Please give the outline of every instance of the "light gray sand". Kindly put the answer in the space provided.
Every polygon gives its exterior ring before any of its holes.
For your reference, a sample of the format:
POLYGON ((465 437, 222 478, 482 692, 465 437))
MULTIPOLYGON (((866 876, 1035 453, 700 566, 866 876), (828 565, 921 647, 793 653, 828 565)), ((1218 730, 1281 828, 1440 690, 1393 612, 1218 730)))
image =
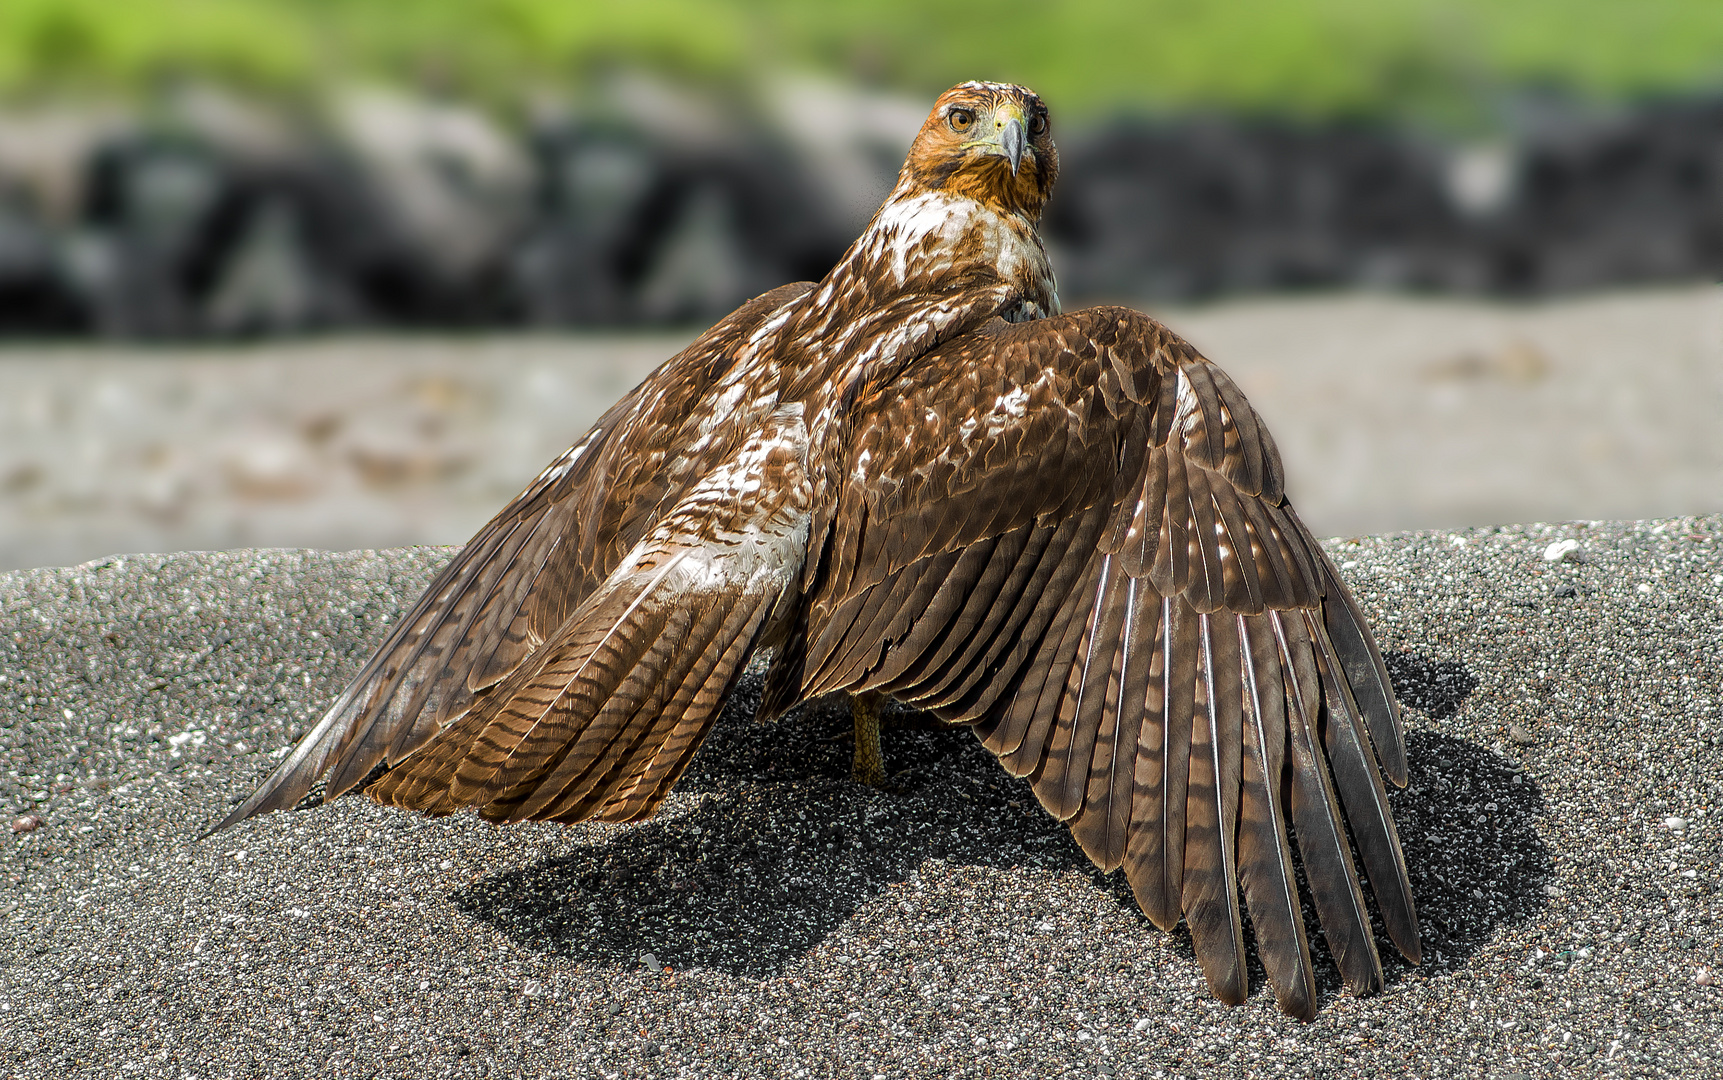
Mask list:
POLYGON ((1428 959, 1419 969, 1389 958, 1386 994, 1350 999, 1320 954, 1321 1015, 1307 1027, 1278 1014, 1257 967, 1248 1004, 1234 1010, 1209 999, 1183 933, 1160 934, 1137 912, 1120 880, 1095 875, 1064 831, 963 732, 888 731, 885 752, 908 792, 879 795, 847 781, 846 713, 815 709, 768 728, 752 724, 747 685, 658 819, 635 827, 488 826, 468 816, 426 821, 354 799, 246 823, 207 842, 191 838, 251 786, 336 690, 448 552, 248 551, 139 557, 0 578, 0 808, 41 826, 0 840, 0 1072, 21 1077, 809 1076, 817 1077, 1717 1075, 1723 1044, 1723 990, 1698 981, 1723 962, 1718 862, 1723 786, 1723 517, 1636 523, 1540 526, 1341 541, 1332 547, 1375 623, 1407 709, 1412 787, 1394 797, 1423 923, 1428 959), (1575 538, 1584 562, 1546 561, 1550 543, 1575 538))
MULTIPOLYGON (((639 336, 546 334, 331 338, 244 346, 158 347, 10 345, 0 350, 0 569, 71 564, 112 552, 303 546, 331 549, 463 542, 619 397, 693 335, 687 332, 639 336)), ((1589 517, 1636 519, 1723 510, 1723 288, 1682 286, 1522 305, 1355 294, 1243 300, 1156 312, 1231 373, 1275 432, 1301 512, 1320 536, 1589 517)))

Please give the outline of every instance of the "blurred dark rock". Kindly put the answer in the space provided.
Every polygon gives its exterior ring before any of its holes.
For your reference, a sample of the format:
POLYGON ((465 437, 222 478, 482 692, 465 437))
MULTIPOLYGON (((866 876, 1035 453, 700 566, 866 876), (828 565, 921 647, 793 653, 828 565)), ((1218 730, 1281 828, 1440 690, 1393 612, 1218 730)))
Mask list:
POLYGON ((850 239, 822 208, 811 180, 786 148, 761 133, 745 131, 726 141, 673 142, 659 133, 610 122, 569 121, 540 131, 535 141, 541 186, 536 219, 518 254, 513 276, 527 317, 541 323, 711 322, 750 297, 789 280, 821 277, 850 239))
POLYGON ((41 221, 0 198, 0 328, 41 334, 74 331, 80 328, 82 321, 78 298, 70 292, 58 271, 54 235, 41 221))
POLYGON ((1060 182, 1049 209, 1045 233, 1062 249, 1062 290, 1076 296, 1187 298, 1220 293, 1337 285, 1428 286, 1459 223, 1440 186, 1440 156, 1429 147, 1387 134, 1351 128, 1307 129, 1205 120, 1174 124, 1123 123, 1065 138, 1060 182))
MULTIPOLYGON (((835 260, 888 188, 920 113, 906 101, 819 83, 780 86, 757 113, 715 104, 624 72, 583 112, 536 117, 521 136, 467 105, 369 91, 336 101, 321 125, 298 124, 208 89, 179 93, 161 120, 73 114, 0 114, 0 334, 173 338, 287 333, 328 326, 618 325, 709 322, 749 296, 788 280, 817 278, 835 260)), ((1362 287, 1512 296, 1556 294, 1626 283, 1712 279, 1723 272, 1723 100, 1660 101, 1606 115, 1547 109, 1522 116, 1517 138, 1468 146, 1357 124, 1301 125, 1207 117, 1060 129, 1062 176, 1044 226, 1068 300, 1175 300, 1271 290, 1362 287)))

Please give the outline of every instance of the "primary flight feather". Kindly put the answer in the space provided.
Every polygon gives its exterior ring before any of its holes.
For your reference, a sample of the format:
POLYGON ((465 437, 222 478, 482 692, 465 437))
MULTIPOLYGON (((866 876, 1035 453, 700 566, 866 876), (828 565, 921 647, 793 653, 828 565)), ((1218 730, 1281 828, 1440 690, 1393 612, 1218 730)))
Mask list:
POLYGON ((832 691, 857 694, 858 773, 878 774, 874 703, 885 694, 972 729, 1106 871, 1122 867, 1145 914, 1163 929, 1185 919, 1212 992, 1231 1003, 1247 995, 1240 890, 1269 980, 1284 1011, 1311 1018, 1316 996, 1288 835, 1295 834, 1316 911, 1345 984, 1358 993, 1378 989, 1383 977, 1352 849, 1355 843, 1390 940, 1413 962, 1421 953, 1414 904, 1383 781, 1406 783, 1404 739, 1388 676, 1358 606, 1284 496, 1281 460, 1261 420, 1227 376, 1155 320, 1121 307, 1063 313, 1036 223, 1059 170, 1045 105, 1021 86, 967 82, 942 95, 915 139, 893 192, 824 281, 786 285, 745 304, 648 377, 463 547, 274 774, 216 827, 299 802, 322 776, 334 796, 388 766, 365 790, 383 803, 440 815, 471 806, 489 820, 636 821, 652 813, 680 778, 752 653, 772 649, 760 712, 768 718, 832 691))

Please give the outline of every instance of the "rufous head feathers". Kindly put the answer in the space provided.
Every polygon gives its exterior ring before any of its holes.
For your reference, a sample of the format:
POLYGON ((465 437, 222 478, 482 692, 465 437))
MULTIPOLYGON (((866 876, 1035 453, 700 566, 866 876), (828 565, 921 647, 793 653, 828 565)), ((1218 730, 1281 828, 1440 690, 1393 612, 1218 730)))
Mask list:
POLYGON ((1051 134, 1048 111, 1038 96, 1026 88, 1009 84, 966 81, 941 95, 916 137, 905 163, 902 178, 918 188, 967 197, 999 210, 1036 220, 1052 189, 1058 170, 1058 158, 1051 134))

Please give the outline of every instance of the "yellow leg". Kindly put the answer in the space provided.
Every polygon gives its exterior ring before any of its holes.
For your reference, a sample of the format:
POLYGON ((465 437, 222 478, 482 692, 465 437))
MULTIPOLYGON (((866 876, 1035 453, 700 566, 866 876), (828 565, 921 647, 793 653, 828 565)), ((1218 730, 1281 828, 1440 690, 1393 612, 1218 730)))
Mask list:
POLYGON ((885 773, 880 741, 879 707, 884 696, 876 692, 866 692, 852 696, 855 737, 855 746, 851 777, 856 781, 877 788, 884 786, 885 773))

